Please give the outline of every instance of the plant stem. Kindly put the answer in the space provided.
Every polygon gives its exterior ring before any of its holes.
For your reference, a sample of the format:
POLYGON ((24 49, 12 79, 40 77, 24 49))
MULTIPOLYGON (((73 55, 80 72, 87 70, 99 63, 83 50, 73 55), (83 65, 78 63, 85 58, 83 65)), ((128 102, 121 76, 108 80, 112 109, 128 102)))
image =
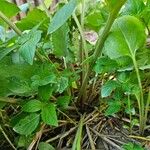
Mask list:
MULTIPOLYGON (((80 62, 82 66, 81 80, 81 84, 82 86, 84 82, 84 87, 85 87, 83 91, 82 90, 82 95, 84 95, 84 97, 80 98, 80 103, 82 106, 87 96, 86 90, 87 86, 87 79, 85 82, 84 79, 86 75, 88 80, 88 77, 86 73, 88 72, 89 65, 88 61, 85 65, 85 63, 81 63, 88 58, 88 52, 85 38, 83 30, 84 28, 84 10, 82 10, 81 19, 81 26, 78 19, 76 15, 75 14, 74 12, 73 17, 76 23, 81 36, 81 44, 80 46, 81 50, 79 51, 80 55, 79 53, 80 58, 80 62)), ((82 9, 85 9, 84 6, 85 8, 84 4, 85 6, 85 1, 83 0, 82 1, 83 4, 82 9)))
POLYGON ((142 84, 139 71, 135 56, 136 55, 132 55, 132 58, 135 70, 138 82, 139 87, 140 89, 140 109, 139 107, 140 110, 138 111, 142 112, 140 114, 140 133, 143 134, 145 126, 144 123, 145 125, 144 121, 145 123, 144 119, 145 121, 144 116, 144 100, 143 95, 142 84))
POLYGON ((4 15, 6 14, 2 14, 4 13, 0 11, 0 18, 10 26, 17 34, 21 36, 22 34, 22 33, 18 28, 13 22, 8 19, 10 18, 6 18, 8 17, 4 15))
POLYGON ((131 104, 130 95, 128 93, 128 106, 129 112, 130 124, 130 134, 132 134, 132 119, 131 108, 131 104))
POLYGON ((121 2, 120 0, 114 10, 110 13, 104 29, 101 35, 101 36, 98 41, 93 55, 92 56, 93 60, 92 58, 92 62, 88 68, 84 78, 83 81, 83 83, 81 87, 79 92, 78 101, 80 101, 84 91, 85 91, 86 87, 86 82, 87 84, 88 77, 92 69, 92 68, 96 61, 99 56, 101 56, 102 52, 102 49, 104 45, 104 43, 107 37, 112 25, 114 22, 121 8, 124 4, 127 1, 125 0, 121 0, 121 2))
POLYGON ((149 109, 150 101, 150 89, 149 89, 147 101, 145 109, 145 115, 144 119, 145 117, 145 122, 144 127, 146 125, 147 117, 149 109))
POLYGON ((74 15, 72 15, 75 21, 79 31, 82 39, 83 40, 84 52, 87 60, 88 56, 87 47, 85 38, 83 30, 81 25, 80 24, 80 23, 75 13, 72 14, 74 15))
POLYGON ((126 1, 127 0, 122 0, 119 2, 118 3, 115 8, 109 15, 108 19, 106 23, 106 25, 104 29, 104 30, 100 36, 100 37, 97 43, 96 48, 93 55, 93 61, 94 61, 93 63, 96 63, 94 62, 98 59, 97 58, 101 56, 102 52, 102 49, 105 41, 111 28, 111 27, 115 20, 121 8, 124 4, 126 1))
POLYGON ((0 102, 8 103, 15 104, 19 102, 19 100, 12 98, 8 98, 0 97, 0 102))

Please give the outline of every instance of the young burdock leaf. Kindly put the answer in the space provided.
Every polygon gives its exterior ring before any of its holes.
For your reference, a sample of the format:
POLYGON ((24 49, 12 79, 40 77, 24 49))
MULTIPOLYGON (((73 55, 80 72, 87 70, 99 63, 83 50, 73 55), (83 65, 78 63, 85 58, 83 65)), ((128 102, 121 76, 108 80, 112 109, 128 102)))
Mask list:
POLYGON ((32 29, 28 34, 24 34, 19 38, 18 42, 20 45, 19 52, 21 56, 22 56, 25 61, 31 65, 33 64, 33 61, 35 53, 36 47, 41 38, 41 34, 42 32, 37 30, 36 27, 32 29))
POLYGON ((117 82, 118 81, 112 80, 110 80, 106 82, 102 87, 101 92, 101 96, 102 98, 110 96, 112 92, 113 91, 119 86, 117 82))
POLYGON ((52 19, 52 20, 48 29, 48 33, 52 33, 62 26, 69 18, 72 14, 75 9, 77 4, 77 0, 71 0, 58 11, 56 13, 52 19))
POLYGON ((55 148, 51 145, 45 142, 40 142, 38 146, 38 149, 41 150, 55 150, 55 148))
POLYGON ((112 100, 111 102, 108 102, 108 107, 105 112, 106 117, 107 116, 112 115, 118 112, 119 110, 120 112, 121 106, 121 102, 116 100, 112 100))
POLYGON ((53 49, 53 53, 57 56, 67 56, 68 40, 68 31, 69 31, 67 23, 64 24, 64 25, 59 28, 59 29, 54 32, 53 31, 52 37, 53 49))
POLYGON ((22 110, 25 112, 36 112, 40 110, 41 110, 42 106, 42 103, 38 100, 31 100, 24 105, 23 106, 22 110))
POLYGON ((135 56, 137 50, 142 47, 145 43, 146 38, 145 29, 143 25, 136 17, 132 16, 124 16, 119 18, 118 18, 113 25, 113 26, 109 35, 105 43, 105 44, 104 48, 107 54, 111 59, 115 59, 120 57, 123 56, 130 56, 131 58, 134 56, 135 56))
POLYGON ((58 126, 58 122, 57 117, 55 105, 52 103, 46 103, 44 104, 43 102, 43 105, 41 115, 43 122, 49 125, 56 126, 58 126))
POLYGON ((22 135, 30 135, 37 127, 39 123, 40 119, 40 115, 35 113, 32 113, 30 114, 24 118, 23 119, 19 119, 21 120, 14 126, 13 130, 18 133, 22 135))

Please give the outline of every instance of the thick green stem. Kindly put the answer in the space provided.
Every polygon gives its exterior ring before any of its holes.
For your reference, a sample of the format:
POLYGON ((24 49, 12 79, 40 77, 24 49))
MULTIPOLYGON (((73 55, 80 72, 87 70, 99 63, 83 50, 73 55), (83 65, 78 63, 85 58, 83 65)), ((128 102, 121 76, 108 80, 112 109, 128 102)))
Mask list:
POLYGON ((7 19, 7 16, 4 15, 3 12, 0 11, 0 18, 10 26, 18 35, 22 35, 22 33, 13 22, 10 21, 8 17, 7 19))
POLYGON ((104 45, 104 43, 107 37, 112 25, 114 22, 121 8, 124 4, 127 1, 125 0, 120 0, 117 4, 115 8, 113 9, 115 10, 112 10, 109 16, 104 29, 97 43, 96 48, 93 55, 92 56, 92 64, 91 62, 90 67, 88 67, 87 71, 83 80, 83 83, 79 92, 78 100, 80 100, 86 88, 86 84, 88 79, 89 74, 91 71, 94 64, 99 56, 101 56, 102 52, 102 49, 104 45))
MULTIPOLYGON (((84 83, 85 88, 84 89, 82 92, 82 93, 84 96, 84 98, 83 96, 81 101, 80 102, 82 106, 83 102, 84 100, 85 102, 86 97, 87 93, 86 95, 87 79, 85 82, 84 80, 84 76, 85 78, 87 71, 88 73, 89 63, 83 64, 85 63, 81 63, 88 58, 88 52, 85 38, 83 30, 84 28, 84 10, 82 10, 81 21, 81 24, 80 24, 78 19, 75 14, 74 12, 73 17, 76 23, 81 36, 81 42, 80 49, 81 47, 79 54, 80 52, 79 56, 82 58, 80 58, 80 62, 82 66, 81 82, 81 85, 84 83)), ((83 0, 83 5, 84 5, 85 5, 84 2, 85 4, 84 0, 83 0)), ((83 6, 83 8, 81 9, 85 9, 84 6, 83 6)))

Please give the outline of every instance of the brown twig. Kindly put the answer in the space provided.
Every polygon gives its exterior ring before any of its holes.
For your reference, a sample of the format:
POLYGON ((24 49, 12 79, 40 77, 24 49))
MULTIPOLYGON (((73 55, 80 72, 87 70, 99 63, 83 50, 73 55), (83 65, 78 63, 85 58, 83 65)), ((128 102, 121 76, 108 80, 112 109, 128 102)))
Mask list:
POLYGON ((28 150, 32 150, 34 146, 36 143, 36 141, 37 143, 40 138, 41 138, 45 125, 46 124, 42 124, 40 129, 36 134, 32 141, 27 149, 28 150))

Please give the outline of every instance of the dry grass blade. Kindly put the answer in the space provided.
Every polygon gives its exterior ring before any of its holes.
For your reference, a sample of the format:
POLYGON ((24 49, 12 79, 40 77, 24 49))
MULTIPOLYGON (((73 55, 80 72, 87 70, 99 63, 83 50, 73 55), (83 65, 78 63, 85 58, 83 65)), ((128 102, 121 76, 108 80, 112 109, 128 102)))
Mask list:
POLYGON ((150 138, 143 137, 130 135, 129 138, 132 138, 140 140, 149 141, 150 141, 150 138))
POLYGON ((86 129, 89 140, 90 144, 92 150, 96 150, 95 145, 90 132, 88 125, 86 125, 86 129))
POLYGON ((13 144, 10 140, 5 132, 1 126, 0 124, 0 130, 10 145, 14 150, 17 150, 13 144))
POLYGON ((63 138, 67 136, 73 132, 77 127, 72 127, 70 130, 62 134, 60 134, 46 141, 46 143, 49 143, 56 140, 60 138, 63 138))
POLYGON ((75 120, 73 120, 66 114, 59 109, 57 109, 60 113, 70 120, 70 122, 74 124, 75 125, 77 124, 73 121, 75 120))
POLYGON ((36 143, 36 141, 37 143, 40 138, 41 138, 45 125, 46 124, 42 124, 41 128, 39 129, 41 130, 37 132, 33 140, 27 149, 28 150, 32 150, 34 146, 36 143))
POLYGON ((117 149, 118 150, 122 150, 122 148, 118 145, 113 142, 106 137, 105 135, 101 134, 95 130, 94 131, 91 127, 90 129, 91 131, 96 134, 103 140, 109 144, 113 147, 117 149))

